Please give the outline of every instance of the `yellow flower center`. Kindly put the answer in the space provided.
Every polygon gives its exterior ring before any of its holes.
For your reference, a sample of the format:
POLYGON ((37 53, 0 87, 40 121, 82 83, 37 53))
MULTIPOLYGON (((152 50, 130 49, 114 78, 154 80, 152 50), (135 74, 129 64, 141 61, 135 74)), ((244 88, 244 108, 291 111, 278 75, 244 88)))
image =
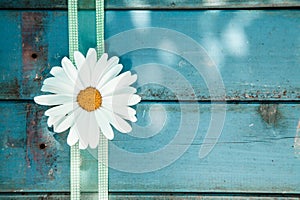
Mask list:
POLYGON ((97 109, 101 106, 102 102, 102 97, 99 91, 95 88, 91 87, 87 87, 86 89, 80 91, 78 95, 77 96, 77 101, 80 107, 89 112, 93 111, 97 109))

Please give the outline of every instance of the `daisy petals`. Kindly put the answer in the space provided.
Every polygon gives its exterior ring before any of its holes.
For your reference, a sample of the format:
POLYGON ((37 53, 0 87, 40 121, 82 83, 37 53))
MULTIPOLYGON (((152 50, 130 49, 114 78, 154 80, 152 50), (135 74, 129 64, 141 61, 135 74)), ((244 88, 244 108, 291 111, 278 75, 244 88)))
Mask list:
POLYGON ((96 148, 99 142, 99 133, 100 131, 94 115, 90 113, 89 118, 90 116, 89 124, 88 128, 87 126, 88 136, 89 146, 92 148, 96 148))
POLYGON ((129 106, 135 105, 141 101, 141 97, 138 95, 134 94, 130 96, 129 100, 127 105, 131 105, 129 106))
POLYGON ((78 114, 78 120, 76 121, 75 128, 77 128, 77 130, 79 134, 80 144, 82 148, 81 149, 87 148, 88 144, 89 144, 89 140, 87 128, 90 119, 89 112, 86 111, 81 109, 77 109, 82 111, 78 114))
POLYGON ((128 120, 132 122, 136 122, 137 120, 136 116, 134 115, 126 115, 128 116, 124 115, 118 114, 121 118, 128 120))
POLYGON ((50 71, 50 74, 54 76, 55 76, 62 72, 63 70, 61 67, 57 66, 53 67, 52 67, 50 71))
POLYGON ((102 101, 104 104, 108 103, 106 104, 118 105, 127 105, 131 106, 136 104, 140 102, 141 98, 139 95, 133 94, 119 94, 121 95, 116 95, 103 97, 102 101))
POLYGON ((83 85, 85 88, 91 86, 91 68, 95 67, 93 66, 89 66, 91 65, 88 60, 89 59, 86 59, 81 68, 78 74, 80 80, 82 81, 83 85))
POLYGON ((99 80, 97 79, 101 79, 103 72, 105 71, 108 57, 108 54, 106 53, 105 52, 97 62, 95 66, 94 71, 92 75, 92 81, 93 85, 96 85, 96 82, 99 80))
POLYGON ((79 138, 77 130, 73 125, 70 129, 67 139, 67 143, 69 146, 73 146, 74 145, 78 142, 79 138))
POLYGON ((100 93, 101 93, 103 97, 108 96, 110 96, 122 94, 133 94, 137 92, 136 88, 131 87, 127 87, 117 88, 114 90, 113 90, 110 88, 106 87, 106 89, 101 88, 100 93))
POLYGON ((66 115, 60 115, 56 116, 49 116, 47 120, 47 124, 49 128, 50 127, 55 124, 62 120, 65 116, 66 115))
POLYGON ((104 85, 98 84, 97 87, 101 91, 107 91, 107 92, 116 90, 116 88, 120 88, 124 86, 130 86, 128 85, 123 84, 123 82, 127 82, 126 79, 130 78, 131 74, 131 72, 129 71, 127 71, 112 79, 105 84, 104 85))
POLYGON ((97 61, 97 53, 95 49, 94 48, 90 48, 87 53, 86 58, 87 61, 89 66, 90 66, 90 70, 93 70, 97 61))
POLYGON ((84 64, 85 59, 84 55, 80 52, 78 51, 74 51, 74 58, 77 69, 80 70, 82 66, 83 62, 84 64))
POLYGON ((46 112, 45 110, 45 115, 48 116, 55 116, 64 115, 70 112, 78 107, 79 106, 75 103, 71 102, 72 103, 61 104, 63 105, 53 107, 49 109, 46 112))
POLYGON ((80 138, 79 143, 79 149, 86 149, 88 147, 88 143, 84 143, 80 138))
POLYGON ((119 62, 119 58, 116 56, 111 57, 109 60, 108 59, 106 71, 103 72, 105 73, 110 70, 113 66, 118 64, 119 62))
POLYGON ((54 94, 52 95, 43 95, 34 97, 34 101, 38 104, 43 105, 58 105, 68 103, 73 101, 73 97, 59 94, 54 94))
POLYGON ((121 71, 123 67, 123 65, 119 64, 117 65, 112 68, 102 77, 97 86, 98 88, 102 86, 100 85, 104 85, 118 75, 121 71))
POLYGON ((56 80, 56 84, 43 84, 42 89, 41 87, 41 91, 45 92, 49 92, 59 94, 66 94, 73 95, 74 91, 74 87, 73 89, 70 85, 68 85, 61 83, 58 85, 56 80))
POLYGON ((110 123, 119 131, 123 133, 128 133, 132 131, 132 129, 131 125, 119 116, 114 114, 114 113, 106 109, 102 108, 100 110, 95 111, 96 118, 98 114, 98 117, 104 114, 107 118, 110 123))
POLYGON ((102 102, 103 107, 113 112, 123 116, 132 116, 136 114, 136 111, 132 108, 127 106, 121 105, 115 105, 114 103, 114 105, 102 102))
POLYGON ((106 138, 110 140, 112 140, 114 138, 114 134, 111 126, 106 118, 102 113, 97 111, 96 115, 95 113, 96 120, 98 124, 99 128, 100 126, 101 131, 106 138))
POLYGON ((71 61, 66 57, 64 57, 61 62, 63 69, 65 73, 73 83, 75 83, 77 76, 77 71, 71 61))
POLYGON ((56 126, 54 126, 54 131, 58 133, 62 132, 66 130, 72 126, 74 124, 75 120, 75 113, 77 114, 76 112, 72 112, 71 114, 67 116, 56 126))

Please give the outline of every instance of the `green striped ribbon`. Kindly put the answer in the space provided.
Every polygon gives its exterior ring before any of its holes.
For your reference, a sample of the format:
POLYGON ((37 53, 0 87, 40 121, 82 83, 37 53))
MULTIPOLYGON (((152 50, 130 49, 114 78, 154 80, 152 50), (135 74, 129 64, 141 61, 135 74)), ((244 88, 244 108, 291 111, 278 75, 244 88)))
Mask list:
MULTIPOLYGON (((101 132, 100 135, 98 150, 98 198, 102 200, 103 199, 104 200, 108 199, 108 141, 101 132)), ((100 57, 104 52, 105 51, 104 46, 104 0, 96 0, 96 31, 97 45, 97 49, 98 57, 100 57)))
MULTIPOLYGON (((98 189, 99 199, 108 200, 108 141, 101 132, 100 136, 98 148, 98 189)), ((77 0, 68 0, 68 13, 69 35, 69 48, 70 60, 74 63, 74 51, 78 51, 78 12, 77 7, 78 3, 77 0)), ((71 178, 70 182, 71 200, 80 200, 80 154, 79 145, 78 143, 71 147, 71 159, 70 164, 71 172, 70 174, 71 178)), ((100 57, 104 52, 104 0, 96 0, 96 19, 97 49, 98 57, 100 57)))
MULTIPOLYGON (((70 187, 71 199, 74 200, 80 200, 80 154, 79 143, 78 143, 73 146, 71 146, 70 155, 70 187)), ((69 55, 70 59, 74 64, 74 51, 78 51, 78 27, 77 4, 77 0, 68 0, 68 13, 69 45, 69 55)))

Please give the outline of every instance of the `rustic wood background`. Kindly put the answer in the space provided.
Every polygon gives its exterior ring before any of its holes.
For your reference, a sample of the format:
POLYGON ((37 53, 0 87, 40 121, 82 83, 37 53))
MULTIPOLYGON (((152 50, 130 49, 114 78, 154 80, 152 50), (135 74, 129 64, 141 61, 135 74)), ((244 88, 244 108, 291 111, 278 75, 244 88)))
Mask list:
MULTIPOLYGON (((186 145, 187 149, 179 159, 164 168, 152 172, 138 173, 125 172, 109 168, 109 190, 111 199, 129 198, 136 199, 218 199, 249 199, 298 198, 300 194, 300 17, 300 2, 296 0, 260 1, 152 1, 123 1, 106 1, 105 24, 105 33, 107 50, 110 55, 114 55, 111 38, 125 31, 138 28, 142 30, 148 27, 166 28, 184 34, 201 45, 216 65, 222 77, 226 92, 225 100, 213 104, 226 104, 226 117, 222 133, 212 152, 204 158, 199 158, 199 150, 204 144, 204 138, 211 120, 212 100, 204 80, 193 66, 179 55, 157 49, 141 49, 121 55, 121 61, 127 70, 137 71, 138 65, 140 75, 149 81, 158 80, 161 84, 137 84, 139 94, 142 96, 142 103, 137 106, 138 120, 137 125, 145 126, 155 122, 162 126, 154 136, 147 138, 138 138, 139 132, 148 128, 137 127, 131 135, 116 134, 115 140, 110 143, 110 158, 116 158, 115 151, 116 146, 129 152, 142 153, 152 152, 165 147, 175 137, 180 125, 187 138, 194 137, 190 146, 184 141, 174 144, 174 150, 186 145), (164 71, 163 66, 180 74, 185 79, 175 79, 164 71), (159 64, 152 73, 142 68, 149 66, 149 62, 159 64), (186 81, 192 86, 193 94, 187 90, 186 81), (164 119, 163 123, 156 122, 152 116, 164 119), (171 84, 172 89, 164 87, 171 84)), ((0 1, 0 138, 0 199, 17 199, 21 198, 34 199, 44 198, 55 199, 69 199, 69 148, 66 143, 67 133, 55 134, 46 124, 47 119, 43 114, 46 108, 35 104, 32 99, 39 94, 42 82, 47 77, 52 66, 59 65, 62 58, 68 55, 68 34, 66 1, 59 0, 45 1, 0 1)), ((89 47, 95 47, 95 14, 92 0, 80 2, 79 22, 81 51, 86 52, 89 47)), ((86 150, 83 154, 82 169, 82 190, 86 198, 93 199, 97 190, 96 161, 86 150)), ((142 159, 130 164, 126 157, 118 159, 129 166, 138 165, 141 169, 149 167, 150 160, 142 159)), ((139 46, 141 41, 130 38, 119 45, 133 44, 139 46)), ((168 158, 161 155, 161 163, 168 158)), ((150 42, 156 38, 148 37, 150 42)), ((162 35, 164 39, 169 35, 162 35)))

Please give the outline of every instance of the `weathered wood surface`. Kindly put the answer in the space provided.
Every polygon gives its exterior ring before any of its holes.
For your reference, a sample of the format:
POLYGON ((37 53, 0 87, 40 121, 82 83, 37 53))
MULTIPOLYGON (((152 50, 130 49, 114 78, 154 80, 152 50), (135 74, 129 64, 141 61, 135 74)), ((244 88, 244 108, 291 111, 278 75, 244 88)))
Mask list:
MULTIPOLYGON (((236 8, 234 9, 243 8, 271 8, 296 7, 300 7, 300 2, 297 0, 278 0, 274 1, 264 0, 251 0, 247 1, 235 0, 175 0, 150 0, 106 0, 105 3, 105 8, 108 9, 221 9, 236 8)), ((67 9, 67 1, 63 0, 53 0, 49 1, 45 0, 36 1, 32 0, 9 0, 3 1, 0 1, 0 9, 67 9)), ((95 9, 95 5, 94 0, 79 1, 79 9, 95 9)))
MULTIPOLYGON (((269 200, 287 200, 285 199, 292 200, 299 200, 299 197, 296 195, 280 194, 282 195, 270 194, 222 194, 224 195, 216 194, 204 194, 198 193, 200 194, 194 193, 195 194, 189 193, 145 193, 109 193, 109 200, 118 200, 122 199, 131 200, 157 200, 161 199, 166 200, 220 200, 228 199, 235 200, 262 200, 260 199, 269 200)), ((26 193, 22 194, 6 193, 0 193, 0 200, 5 199, 16 200, 20 199, 24 200, 41 200, 39 199, 69 200, 71 196, 67 193, 32 193, 28 194, 26 193)), ((98 193, 81 193, 82 199, 89 200, 94 200, 98 198, 98 193)))
MULTIPOLYGON (((300 11, 296 10, 266 11, 261 10, 255 11, 241 10, 243 11, 176 11, 170 12, 158 11, 154 12, 146 11, 106 11, 106 26, 107 50, 110 55, 119 55, 126 70, 130 69, 136 71, 141 78, 138 84, 139 92, 144 100, 196 100, 205 101, 213 99, 205 81, 215 79, 215 73, 219 71, 224 84, 226 94, 219 98, 229 100, 264 100, 287 101, 300 99, 300 81, 299 77, 300 69, 300 42, 299 37, 300 11), (194 48, 195 44, 200 50, 183 55, 186 49, 194 48), (185 59, 190 55, 198 60, 193 61, 198 65, 191 65, 191 60, 185 59), (144 28, 150 26, 158 28, 154 29, 144 28), (214 66, 208 70, 207 65, 214 66), (155 76, 147 75, 155 72, 155 76)), ((63 11, 30 12, 12 11, 0 11, 2 28, 0 42, 0 80, 1 86, 0 99, 30 99, 34 96, 41 93, 39 90, 51 67, 59 64, 62 57, 68 55, 67 34, 67 13, 63 11)), ((81 51, 86 51, 88 47, 95 47, 95 23, 92 19, 95 13, 91 11, 80 12, 79 22, 81 51)))
MULTIPOLYGON (((109 188, 112 199, 128 198, 137 199, 177 198, 204 199, 228 198, 247 199, 246 193, 256 198, 296 198, 300 193, 300 126, 299 122, 300 78, 300 42, 299 38, 300 10, 233 10, 221 11, 217 10, 203 11, 145 11, 106 11, 106 27, 105 31, 107 51, 112 55, 119 55, 126 70, 130 69, 138 73, 140 78, 137 85, 144 102, 137 107, 139 120, 131 135, 117 134, 115 140, 110 143, 110 171, 109 188), (225 99, 235 103, 227 105, 224 129, 212 152, 203 158, 198 157, 200 148, 211 144, 204 141, 214 109, 208 102, 214 99, 207 88, 208 72, 215 75, 216 71, 220 72, 226 91, 225 99), (190 52, 193 58, 200 58, 201 67, 194 66, 184 58, 184 52, 190 48, 197 51, 190 52), (213 71, 205 71, 207 65, 216 66, 213 71), (173 142, 179 131, 184 137, 173 142), (154 151, 161 152, 153 157, 147 155, 154 151), (200 44, 200 51, 192 45, 200 44), (155 31, 147 27, 157 27, 155 31), (187 102, 174 102, 180 99, 187 102), (171 149, 171 152, 159 150, 171 149), (270 192, 278 195, 269 196, 270 192), (198 74, 197 69, 205 75, 198 74), (151 110, 152 124, 149 116, 151 110), (150 171, 161 167, 163 169, 150 171), (141 155, 135 159, 134 155, 141 155)), ((58 65, 63 56, 68 56, 67 11, 9 11, 1 10, 0 15, 0 86, 0 199, 15 198, 24 198, 22 191, 28 199, 49 198, 69 198, 69 148, 66 144, 67 133, 55 134, 46 125, 46 118, 43 114, 45 107, 36 106, 32 101, 32 97, 38 94, 43 80, 47 77, 51 66, 58 65)), ((123 9, 125 2, 128 9, 152 8, 172 8, 216 8, 223 7, 224 1, 212 2, 176 1, 172 4, 167 1, 147 5, 143 1, 107 1, 106 9, 123 9)), ((84 51, 95 46, 95 30, 94 11, 80 11, 79 16, 80 40, 80 49, 84 51)), ((83 152, 82 176, 83 192, 93 192, 97 191, 96 168, 96 161, 89 152, 83 152)), ((1 2, 0 9, 21 8, 66 9, 65 1, 12 1, 1 2)), ((226 8, 289 6, 299 6, 299 1, 276 1, 275 5, 267 1, 244 2, 226 1, 226 8)), ((91 199, 96 195, 91 193, 86 195, 91 199)), ((80 5, 83 10, 93 8, 80 5)))
MULTIPOLYGON (((300 132, 299 123, 300 104, 261 105, 257 104, 235 104, 227 105, 225 122, 222 134, 214 148, 205 158, 199 158, 199 151, 202 146, 207 144, 203 143, 211 117, 211 104, 177 103, 143 103, 137 106, 138 124, 134 126, 134 130, 130 135, 126 135, 117 133, 115 139, 109 145, 110 168, 109 173, 109 192, 212 192, 287 193, 300 193, 300 140, 299 136, 300 132), (179 135, 183 138, 174 142, 179 135), (174 162, 170 162, 170 157, 175 158, 174 162), (171 153, 165 149, 172 149, 171 153), (156 157, 151 157, 151 152, 156 157)), ((46 118, 43 114, 44 108, 29 102, 0 102, 0 131, 1 135, 0 154, 0 192, 69 192, 69 148, 66 143, 66 133, 54 135, 46 125, 46 118)), ((85 151, 82 163, 82 191, 93 192, 97 191, 96 166, 96 161, 89 152, 85 151)))

